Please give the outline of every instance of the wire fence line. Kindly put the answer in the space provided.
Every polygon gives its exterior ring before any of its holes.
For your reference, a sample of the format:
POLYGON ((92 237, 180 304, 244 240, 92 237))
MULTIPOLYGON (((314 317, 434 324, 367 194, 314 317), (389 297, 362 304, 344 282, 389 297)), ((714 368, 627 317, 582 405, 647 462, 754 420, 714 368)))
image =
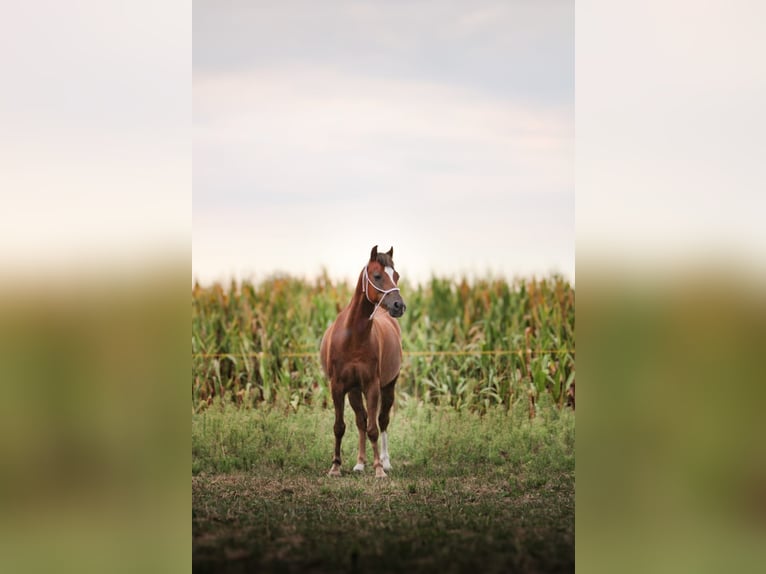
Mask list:
MULTIPOLYGON (((408 357, 437 356, 468 356, 509 355, 530 353, 535 354, 575 354, 575 349, 543 349, 528 348, 524 349, 475 350, 445 351, 403 351, 403 356, 408 357)), ((192 353, 192 358, 225 358, 229 357, 258 358, 277 355, 286 358, 319 358, 319 352, 295 352, 273 353, 265 351, 260 352, 242 353, 230 352, 232 353, 192 353)))

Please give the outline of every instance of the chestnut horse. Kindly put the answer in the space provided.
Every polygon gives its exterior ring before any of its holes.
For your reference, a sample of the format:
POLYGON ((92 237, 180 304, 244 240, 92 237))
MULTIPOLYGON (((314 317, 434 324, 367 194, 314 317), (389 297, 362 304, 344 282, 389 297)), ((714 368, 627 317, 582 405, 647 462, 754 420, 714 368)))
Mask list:
POLYGON ((320 351, 322 367, 329 380, 335 411, 334 435, 335 447, 330 476, 341 476, 341 442, 345 431, 344 414, 345 395, 349 394, 349 402, 355 413, 359 437, 358 456, 354 471, 363 472, 366 462, 366 438, 370 439, 373 450, 373 465, 376 477, 383 478, 391 468, 388 450, 387 429, 402 357, 400 326, 394 318, 402 316, 406 307, 397 287, 399 275, 393 267, 393 247, 386 253, 378 253, 376 245, 371 252, 369 261, 361 271, 351 303, 339 315, 323 336, 320 351), (380 453, 377 445, 379 436, 381 440, 380 453), (362 400, 365 395, 366 411, 362 400), (381 307, 387 312, 378 312, 381 307))

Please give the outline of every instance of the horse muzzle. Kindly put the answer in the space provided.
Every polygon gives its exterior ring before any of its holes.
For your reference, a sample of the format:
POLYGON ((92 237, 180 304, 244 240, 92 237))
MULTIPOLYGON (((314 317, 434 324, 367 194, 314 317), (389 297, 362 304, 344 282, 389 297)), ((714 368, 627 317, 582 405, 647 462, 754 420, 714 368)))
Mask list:
POLYGON ((401 317, 406 309, 406 306, 403 300, 399 297, 393 300, 387 307, 387 309, 390 315, 395 318, 401 317))

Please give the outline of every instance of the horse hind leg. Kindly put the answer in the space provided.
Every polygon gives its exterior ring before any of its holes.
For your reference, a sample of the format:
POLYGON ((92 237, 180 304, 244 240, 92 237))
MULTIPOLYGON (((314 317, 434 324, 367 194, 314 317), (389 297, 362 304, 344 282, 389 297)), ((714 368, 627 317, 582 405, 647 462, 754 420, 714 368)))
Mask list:
POLYGON ((388 471, 392 470, 388 449, 388 441, 387 430, 390 420, 390 412, 394 402, 395 396, 395 386, 398 376, 393 381, 381 389, 381 406, 379 418, 380 432, 380 457, 383 470, 388 471))
POLYGON ((364 471, 366 463, 366 438, 367 414, 364 407, 361 389, 357 387, 349 391, 349 402, 355 412, 356 418, 356 423, 359 434, 359 441, 357 463, 352 469, 358 473, 364 471))
POLYGON ((345 432, 344 409, 345 394, 342 388, 335 387, 331 382, 333 403, 334 403, 335 417, 334 429, 335 441, 334 455, 331 468, 327 475, 331 476, 341 476, 341 444, 343 436, 345 432))

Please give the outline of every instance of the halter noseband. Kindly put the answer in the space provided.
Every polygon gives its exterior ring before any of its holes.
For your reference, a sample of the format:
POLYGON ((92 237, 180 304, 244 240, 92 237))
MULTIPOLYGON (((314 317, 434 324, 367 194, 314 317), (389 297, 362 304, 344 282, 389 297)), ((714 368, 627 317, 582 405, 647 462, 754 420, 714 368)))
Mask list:
POLYGON ((382 295, 376 304, 374 309, 368 320, 371 320, 377 311, 383 300, 386 295, 394 291, 399 291, 399 288, 395 286, 391 289, 385 290, 378 287, 369 279, 367 267, 366 265, 364 268, 364 276, 362 282, 362 289, 367 299, 370 303, 374 303, 369 297, 367 293, 367 284, 372 285, 378 292, 382 293, 382 295))

